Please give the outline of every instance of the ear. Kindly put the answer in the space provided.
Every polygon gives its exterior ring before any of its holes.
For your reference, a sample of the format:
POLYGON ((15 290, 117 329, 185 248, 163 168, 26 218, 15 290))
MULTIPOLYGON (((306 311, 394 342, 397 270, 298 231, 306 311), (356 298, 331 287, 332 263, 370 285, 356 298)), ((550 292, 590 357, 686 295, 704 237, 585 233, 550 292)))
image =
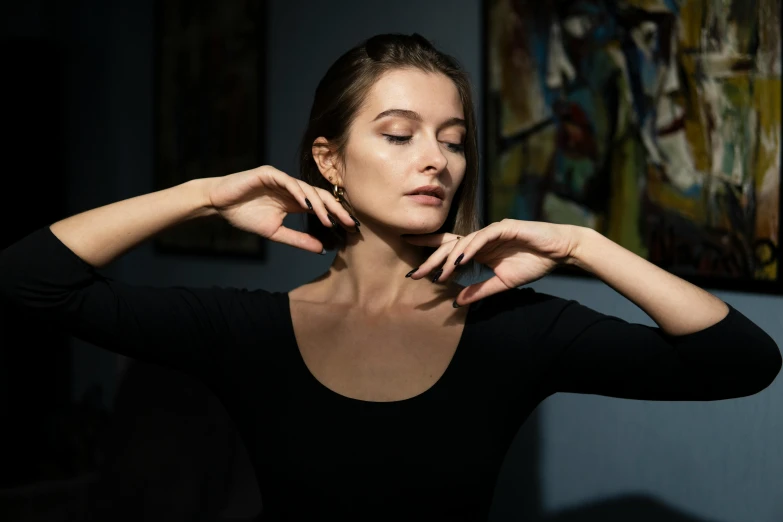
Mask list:
POLYGON ((312 155, 322 175, 332 184, 342 185, 342 181, 338 165, 337 153, 329 142, 324 137, 318 137, 314 142, 312 148, 312 155))

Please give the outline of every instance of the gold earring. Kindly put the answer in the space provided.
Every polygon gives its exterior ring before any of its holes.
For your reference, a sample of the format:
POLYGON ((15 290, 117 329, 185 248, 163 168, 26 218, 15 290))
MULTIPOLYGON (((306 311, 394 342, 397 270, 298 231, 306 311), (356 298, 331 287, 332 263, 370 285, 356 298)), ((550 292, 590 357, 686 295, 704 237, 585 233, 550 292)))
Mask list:
POLYGON ((340 202, 342 197, 344 197, 344 189, 335 184, 333 187, 333 194, 337 202, 340 202))

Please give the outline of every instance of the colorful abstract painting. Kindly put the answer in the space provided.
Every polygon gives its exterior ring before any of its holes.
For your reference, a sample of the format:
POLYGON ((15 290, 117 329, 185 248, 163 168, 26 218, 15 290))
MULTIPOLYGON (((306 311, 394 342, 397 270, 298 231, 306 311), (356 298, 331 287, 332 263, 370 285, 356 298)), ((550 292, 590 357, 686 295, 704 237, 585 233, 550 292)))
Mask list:
POLYGON ((677 275, 709 285, 778 293, 781 289, 780 257, 781 253, 781 47, 780 20, 781 0, 552 0, 488 0, 485 12, 485 129, 486 217, 490 222, 505 218, 575 224, 596 229, 615 242, 677 275))

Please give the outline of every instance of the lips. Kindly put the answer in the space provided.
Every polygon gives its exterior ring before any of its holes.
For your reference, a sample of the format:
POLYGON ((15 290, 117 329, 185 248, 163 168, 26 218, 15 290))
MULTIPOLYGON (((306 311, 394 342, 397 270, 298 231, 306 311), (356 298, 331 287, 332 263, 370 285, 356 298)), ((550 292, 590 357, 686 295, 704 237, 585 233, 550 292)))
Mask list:
POLYGON ((436 197, 441 200, 445 198, 445 193, 444 189, 439 186, 432 185, 428 186, 423 186, 416 189, 405 195, 423 195, 436 197))

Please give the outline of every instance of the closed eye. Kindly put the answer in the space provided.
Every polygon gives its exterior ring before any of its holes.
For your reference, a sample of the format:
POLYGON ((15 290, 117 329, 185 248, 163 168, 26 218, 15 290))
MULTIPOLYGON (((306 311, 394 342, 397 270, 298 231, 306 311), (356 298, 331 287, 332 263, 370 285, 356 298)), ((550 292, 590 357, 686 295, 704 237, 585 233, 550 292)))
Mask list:
POLYGON ((383 134, 387 141, 396 144, 400 145, 408 143, 413 136, 399 136, 395 135, 383 134))
MULTIPOLYGON (((402 136, 386 134, 382 134, 388 142, 398 145, 404 145, 410 143, 412 136, 402 136)), ((464 145, 455 143, 445 142, 445 144, 450 151, 456 153, 460 153, 464 152, 464 145)))

